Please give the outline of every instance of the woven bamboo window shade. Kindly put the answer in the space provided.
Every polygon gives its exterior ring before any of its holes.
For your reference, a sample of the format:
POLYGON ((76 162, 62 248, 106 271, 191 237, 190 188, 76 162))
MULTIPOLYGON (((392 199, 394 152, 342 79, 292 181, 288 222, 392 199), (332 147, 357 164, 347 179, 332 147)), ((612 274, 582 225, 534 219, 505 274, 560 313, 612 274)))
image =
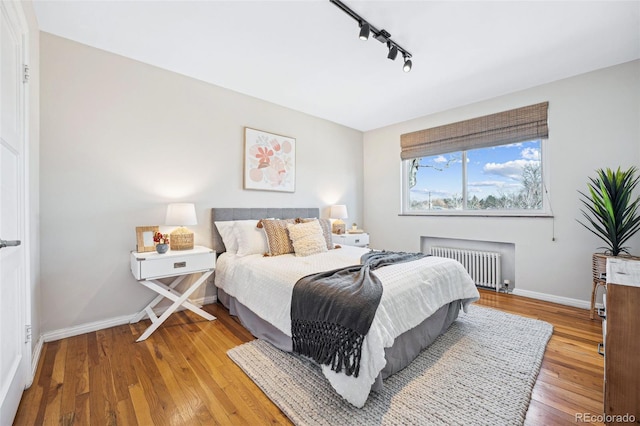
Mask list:
POLYGON ((459 151, 534 140, 548 137, 547 113, 548 107, 548 102, 544 102, 511 110, 441 126, 401 135, 401 156, 403 160, 459 151))

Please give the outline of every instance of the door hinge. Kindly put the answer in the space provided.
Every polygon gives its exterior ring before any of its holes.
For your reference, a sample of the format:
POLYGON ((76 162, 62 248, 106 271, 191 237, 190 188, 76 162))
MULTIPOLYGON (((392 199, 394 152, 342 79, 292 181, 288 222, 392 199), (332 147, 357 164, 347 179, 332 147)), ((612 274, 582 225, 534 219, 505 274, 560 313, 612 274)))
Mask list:
POLYGON ((26 325, 25 328, 25 343, 27 343, 31 342, 32 338, 32 326, 30 325, 26 325))
POLYGON ((29 65, 25 64, 23 66, 23 83, 28 83, 30 76, 30 70, 29 65))

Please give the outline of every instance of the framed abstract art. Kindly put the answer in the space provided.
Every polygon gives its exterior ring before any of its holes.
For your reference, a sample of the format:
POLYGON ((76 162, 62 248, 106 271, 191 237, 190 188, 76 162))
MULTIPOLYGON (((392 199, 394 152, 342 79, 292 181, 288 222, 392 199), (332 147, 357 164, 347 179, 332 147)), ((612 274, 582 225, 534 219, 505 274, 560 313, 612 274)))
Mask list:
POLYGON ((244 189, 289 192, 295 192, 296 152, 296 140, 290 137, 279 135, 245 127, 244 166, 244 189))

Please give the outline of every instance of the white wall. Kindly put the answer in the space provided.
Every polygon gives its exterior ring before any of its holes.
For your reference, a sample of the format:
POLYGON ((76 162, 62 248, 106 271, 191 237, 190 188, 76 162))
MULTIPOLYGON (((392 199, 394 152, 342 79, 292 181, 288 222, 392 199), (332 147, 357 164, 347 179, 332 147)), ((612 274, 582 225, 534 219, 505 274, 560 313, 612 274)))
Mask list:
MULTIPOLYGON (((624 64, 555 82, 523 91, 367 132, 364 136, 364 227, 370 234, 371 246, 395 250, 420 250, 420 236, 468 239, 514 243, 516 252, 516 272, 515 287, 521 291, 548 294, 563 302, 583 301, 580 305, 585 305, 591 295, 591 254, 604 244, 575 221, 580 217, 578 190, 586 190, 587 176, 594 176, 596 168, 640 166, 640 60, 624 64), (400 183, 400 138, 401 134, 537 103, 549 100, 549 158, 550 194, 555 220, 543 218, 431 217, 399 216, 401 200, 400 183), (554 225, 556 242, 552 241, 554 225)), ((640 233, 629 242, 633 254, 640 254, 640 233)), ((426 93, 415 96, 430 96, 426 93)))
POLYGON ((167 204, 176 201, 196 202, 199 225, 191 227, 196 233, 196 244, 210 245, 209 208, 217 207, 320 207, 322 216, 327 217, 329 204, 347 203, 351 221, 362 222, 362 133, 330 122, 45 33, 41 33, 41 166, 40 170, 42 246, 41 260, 43 300, 42 333, 132 314, 145 306, 154 295, 134 280, 129 271, 129 252, 135 248, 135 226, 163 224, 167 204), (295 194, 242 190, 243 126, 295 137, 297 144, 297 169, 295 194))
MULTIPOLYGON (((41 125, 40 176, 42 309, 40 330, 44 333, 132 314, 148 303, 153 294, 136 283, 128 269, 128 254, 135 246, 135 226, 162 224, 167 202, 195 201, 200 225, 194 226, 197 244, 210 244, 209 211, 210 207, 290 206, 294 207, 319 206, 326 218, 329 204, 347 203, 351 222, 363 223, 374 247, 419 251, 421 236, 512 242, 516 248, 516 289, 587 301, 590 296, 590 255, 601 244, 574 220, 580 216, 577 190, 586 188, 586 181, 596 168, 640 165, 640 61, 636 61, 368 132, 364 136, 358 131, 212 85, 41 32, 40 45, 41 79, 40 104, 41 125), (512 218, 426 217, 400 216, 400 134, 549 100, 551 199, 555 215, 555 242, 551 241, 554 226, 551 219, 512 218), (297 138, 297 167, 295 194, 242 190, 243 130, 244 125, 297 138)), ((640 250, 640 235, 630 243, 636 255, 640 250)), ((37 177, 37 161, 32 172, 37 177)))

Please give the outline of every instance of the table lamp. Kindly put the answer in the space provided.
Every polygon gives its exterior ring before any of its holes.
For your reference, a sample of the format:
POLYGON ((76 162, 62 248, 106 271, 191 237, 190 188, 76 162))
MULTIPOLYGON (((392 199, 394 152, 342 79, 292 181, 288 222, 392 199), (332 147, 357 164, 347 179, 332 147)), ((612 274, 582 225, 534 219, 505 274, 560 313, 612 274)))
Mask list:
POLYGON ((194 234, 184 226, 187 225, 197 225, 197 220, 195 206, 193 203, 173 203, 168 205, 167 210, 165 224, 171 226, 180 226, 170 233, 170 246, 171 250, 186 250, 193 249, 194 245, 194 234))
POLYGON ((348 218, 348 215, 346 205, 331 205, 330 218, 335 219, 332 225, 332 233, 339 234, 344 234, 346 229, 345 223, 342 219, 348 218))

